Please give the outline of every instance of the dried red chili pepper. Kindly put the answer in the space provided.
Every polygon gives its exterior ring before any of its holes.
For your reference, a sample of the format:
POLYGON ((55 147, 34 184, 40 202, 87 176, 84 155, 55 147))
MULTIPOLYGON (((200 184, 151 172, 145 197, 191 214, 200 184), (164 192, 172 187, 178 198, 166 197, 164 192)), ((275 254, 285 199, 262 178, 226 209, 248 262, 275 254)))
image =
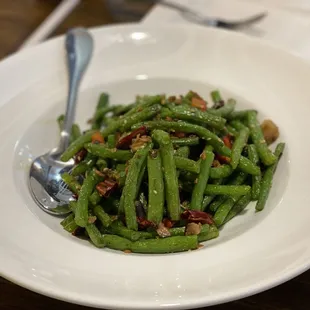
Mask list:
POLYGON ((121 149, 127 149, 129 148, 131 144, 133 139, 139 134, 141 135, 145 135, 147 133, 147 129, 145 126, 141 126, 141 127, 135 130, 129 134, 119 139, 117 143, 116 148, 121 149))
POLYGON ((174 221, 173 223, 170 219, 166 218, 164 219, 163 220, 163 224, 166 226, 164 227, 171 228, 174 226, 174 221))
POLYGON ((229 135, 225 135, 222 139, 226 147, 230 148, 231 150, 232 146, 231 136, 228 134, 229 135))
POLYGON ((206 101, 203 100, 203 99, 195 97, 193 97, 191 101, 191 106, 194 107, 195 107, 203 111, 206 111, 207 109, 207 105, 206 101))
POLYGON ((147 220, 147 219, 139 217, 137 217, 137 221, 140 229, 145 229, 151 227, 155 227, 155 224, 152 222, 147 220))
POLYGON ((229 164, 231 162, 231 158, 229 157, 218 154, 215 154, 215 159, 217 160, 222 164, 229 164))
POLYGON ((202 211, 190 210, 186 210, 181 214, 181 218, 187 220, 190 222, 205 224, 215 224, 211 215, 207 213, 202 211))
POLYGON ((86 156, 87 154, 87 150, 83 148, 78 152, 76 153, 74 158, 75 164, 77 164, 81 162, 86 156))
POLYGON ((118 184, 116 181, 109 179, 107 179, 102 182, 101 182, 96 185, 96 189, 97 189, 100 195, 106 197, 106 198, 110 196, 110 194, 116 190, 118 186, 118 184))

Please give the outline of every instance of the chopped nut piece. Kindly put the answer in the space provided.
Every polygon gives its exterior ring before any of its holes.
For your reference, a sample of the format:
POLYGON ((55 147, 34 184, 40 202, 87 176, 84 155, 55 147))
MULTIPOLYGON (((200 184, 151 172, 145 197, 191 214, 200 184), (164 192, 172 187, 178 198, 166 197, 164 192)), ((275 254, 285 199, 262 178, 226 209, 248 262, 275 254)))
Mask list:
POLYGON ((279 136, 279 130, 277 126, 273 121, 268 119, 269 120, 264 120, 261 126, 265 140, 268 145, 276 141, 279 136))
POLYGON ((157 230, 156 231, 159 236, 163 238, 171 236, 171 234, 167 227, 165 227, 164 223, 161 222, 158 226, 157 230))
POLYGON ((133 140, 133 141, 130 147, 133 152, 135 152, 146 144, 151 141, 151 138, 148 136, 144 135, 140 137, 140 135, 139 135, 134 139, 133 140))
POLYGON ((188 223, 186 227, 185 234, 186 235, 198 235, 201 231, 201 225, 202 224, 198 223, 190 222, 192 223, 188 223))

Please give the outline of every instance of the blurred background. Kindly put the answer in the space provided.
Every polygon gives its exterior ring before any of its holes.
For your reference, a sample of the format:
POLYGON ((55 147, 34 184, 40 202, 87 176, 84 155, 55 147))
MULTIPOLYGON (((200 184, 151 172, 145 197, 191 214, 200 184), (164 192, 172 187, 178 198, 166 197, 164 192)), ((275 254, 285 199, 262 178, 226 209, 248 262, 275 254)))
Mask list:
MULTIPOLYGON (((9 54, 17 50, 20 46, 33 32, 53 11, 62 1, 60 0, 0 0, 0 58, 2 59, 9 54)), ((61 34, 71 27, 79 26, 92 27, 107 24, 126 22, 139 21, 152 6, 152 1, 146 0, 81 0, 78 5, 50 35, 53 36, 61 34)))

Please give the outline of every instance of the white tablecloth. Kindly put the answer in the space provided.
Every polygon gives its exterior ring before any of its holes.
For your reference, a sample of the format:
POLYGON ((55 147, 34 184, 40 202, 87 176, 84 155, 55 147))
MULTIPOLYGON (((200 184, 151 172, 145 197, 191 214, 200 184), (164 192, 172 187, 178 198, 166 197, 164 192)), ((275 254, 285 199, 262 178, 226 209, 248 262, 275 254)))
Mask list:
MULTIPOLYGON (((237 19, 247 17, 263 11, 267 11, 268 15, 265 19, 246 28, 246 29, 239 30, 245 34, 265 39, 283 47, 296 54, 310 60, 310 0, 173 0, 174 2, 189 6, 191 9, 195 9, 201 13, 203 13, 207 16, 215 16, 227 19, 237 19)), ((168 23, 189 23, 177 11, 158 4, 151 11, 143 20, 144 23, 153 23, 157 24, 168 23)))

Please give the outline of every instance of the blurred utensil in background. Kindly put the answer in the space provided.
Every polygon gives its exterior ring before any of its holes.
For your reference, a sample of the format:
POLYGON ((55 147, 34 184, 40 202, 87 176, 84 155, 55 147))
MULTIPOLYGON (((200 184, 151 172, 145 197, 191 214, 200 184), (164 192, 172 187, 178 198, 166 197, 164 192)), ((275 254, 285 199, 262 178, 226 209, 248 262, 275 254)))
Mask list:
POLYGON ((157 3, 176 10, 180 12, 184 18, 185 18, 189 21, 208 26, 215 27, 230 29, 233 29, 246 26, 252 24, 261 20, 267 16, 267 12, 263 12, 247 18, 240 20, 226 20, 219 18, 206 16, 185 6, 170 1, 162 0, 157 1, 157 3))
MULTIPOLYGON (((226 20, 219 18, 206 16, 197 11, 191 9, 190 7, 184 6, 174 2, 165 0, 106 0, 101 2, 107 6, 116 22, 117 21, 127 22, 134 21, 139 21, 154 4, 159 4, 176 10, 181 13, 183 17, 189 21, 208 26, 232 29, 249 25, 259 21, 265 17, 267 13, 263 12, 248 18, 240 20, 226 20)), ((20 48, 24 48, 32 46, 46 39, 82 1, 78 0, 63 0, 57 7, 33 33, 23 43, 20 48)))

